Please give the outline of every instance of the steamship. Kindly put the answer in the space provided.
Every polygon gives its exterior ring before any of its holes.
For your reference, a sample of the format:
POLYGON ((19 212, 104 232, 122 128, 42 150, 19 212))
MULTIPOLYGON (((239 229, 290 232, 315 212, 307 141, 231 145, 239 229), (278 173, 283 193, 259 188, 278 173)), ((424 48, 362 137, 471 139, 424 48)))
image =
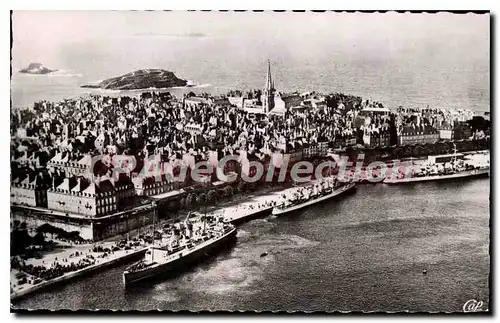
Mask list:
POLYGON ((194 226, 188 219, 183 223, 179 223, 173 228, 169 243, 164 246, 151 246, 143 259, 127 268, 123 273, 123 284, 125 286, 152 278, 167 277, 172 274, 179 272, 226 246, 230 241, 235 239, 237 230, 233 225, 221 218, 215 219, 203 217, 198 228, 193 230, 194 226))
POLYGON ((301 209, 306 207, 332 198, 355 190, 355 183, 350 182, 348 183, 342 183, 335 180, 327 180, 322 183, 314 185, 304 188, 300 188, 288 196, 283 196, 284 202, 281 204, 273 208, 272 214, 278 216, 301 209))
POLYGON ((435 156, 429 156, 427 162, 421 166, 412 165, 411 168, 394 170, 395 175, 385 178, 383 182, 387 184, 399 184, 443 180, 473 177, 488 177, 490 172, 489 155, 478 155, 478 157, 483 157, 482 160, 474 160, 468 159, 462 154, 455 151, 451 154, 435 156))

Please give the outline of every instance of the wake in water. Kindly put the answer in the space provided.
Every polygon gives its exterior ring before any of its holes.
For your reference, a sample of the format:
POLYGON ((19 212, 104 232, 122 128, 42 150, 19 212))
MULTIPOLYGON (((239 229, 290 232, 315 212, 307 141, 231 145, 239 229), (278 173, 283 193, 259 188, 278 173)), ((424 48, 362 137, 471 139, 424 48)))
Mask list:
POLYGON ((162 284, 156 285, 154 289, 155 293, 152 298, 158 301, 169 303, 177 302, 181 300, 181 297, 177 291, 177 288, 175 287, 171 284, 164 284, 166 283, 162 284))
POLYGON ((194 293, 213 295, 221 295, 233 292, 240 294, 254 294, 259 292, 256 282, 265 281, 265 274, 279 259, 279 255, 289 250, 300 249, 317 245, 319 243, 295 235, 283 234, 277 234, 273 232, 276 224, 263 219, 259 219, 247 224, 244 229, 238 230, 238 243, 227 255, 219 255, 214 262, 198 266, 194 271, 188 272, 176 279, 164 282, 154 288, 155 300, 172 303, 187 295, 194 293))

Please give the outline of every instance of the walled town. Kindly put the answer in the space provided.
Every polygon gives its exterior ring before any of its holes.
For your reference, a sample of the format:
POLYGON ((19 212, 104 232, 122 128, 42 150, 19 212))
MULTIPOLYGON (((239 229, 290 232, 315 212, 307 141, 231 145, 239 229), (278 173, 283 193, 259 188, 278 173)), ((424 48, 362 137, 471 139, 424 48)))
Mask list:
POLYGON ((89 241, 102 240, 149 224, 153 221, 151 202, 157 202, 161 217, 172 217, 182 210, 209 205, 238 193, 264 186, 241 181, 242 173, 252 174, 253 168, 244 167, 246 159, 261 161, 264 166, 280 168, 285 157, 293 163, 304 160, 315 161, 331 159, 335 155, 346 155, 353 160, 362 152, 370 162, 451 153, 454 144, 459 151, 488 149, 491 124, 487 117, 474 115, 473 111, 425 107, 388 109, 380 103, 341 93, 322 94, 315 92, 286 94, 276 91, 269 66, 264 89, 245 92, 232 91, 220 96, 189 93, 178 99, 167 92, 145 92, 136 96, 111 97, 95 95, 56 102, 41 101, 28 109, 19 109, 12 112, 11 129, 11 201, 14 218, 27 223, 32 235, 40 231, 42 225, 47 223, 70 236, 89 241), (182 166, 189 168, 196 161, 205 160, 216 165, 218 160, 227 155, 238 155, 238 160, 226 164, 223 172, 237 180, 230 182, 222 182, 209 174, 201 181, 194 181, 188 176, 181 182, 169 180, 165 173, 176 175, 182 166), (115 161, 122 156, 134 156, 136 163, 116 172, 115 161), (152 165, 166 171, 159 177, 143 171, 152 165))

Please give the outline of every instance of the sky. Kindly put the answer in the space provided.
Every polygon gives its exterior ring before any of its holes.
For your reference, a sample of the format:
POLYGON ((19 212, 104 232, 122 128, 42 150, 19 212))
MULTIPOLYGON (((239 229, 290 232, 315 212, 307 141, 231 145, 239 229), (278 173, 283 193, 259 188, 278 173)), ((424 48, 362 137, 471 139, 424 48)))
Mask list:
POLYGON ((286 46, 292 43, 295 51, 305 51, 304 48, 321 49, 322 44, 329 41, 342 51, 355 48, 361 51, 379 52, 383 56, 394 50, 410 50, 430 44, 444 42, 458 50, 466 51, 475 58, 489 60, 489 16, 472 14, 455 15, 447 13, 429 14, 405 14, 321 13, 272 13, 234 12, 230 13, 212 12, 156 12, 134 11, 15 11, 12 18, 13 40, 12 56, 14 66, 25 65, 34 62, 41 62, 47 65, 59 65, 73 48, 92 50, 92 45, 120 39, 131 39, 135 37, 187 37, 193 33, 201 33, 209 37, 224 38, 238 40, 243 38, 252 43, 271 42, 286 46))

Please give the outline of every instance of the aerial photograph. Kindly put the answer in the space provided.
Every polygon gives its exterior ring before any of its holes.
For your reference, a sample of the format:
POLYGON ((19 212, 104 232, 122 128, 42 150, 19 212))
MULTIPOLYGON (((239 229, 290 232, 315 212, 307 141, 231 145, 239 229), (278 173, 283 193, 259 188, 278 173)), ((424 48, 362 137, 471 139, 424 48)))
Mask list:
POLYGON ((490 179, 491 122, 490 117, 490 13, 341 12, 121 11, 44 11, 11 11, 10 154, 10 310, 80 310, 228 312, 415 313, 478 313, 491 312, 490 179))

